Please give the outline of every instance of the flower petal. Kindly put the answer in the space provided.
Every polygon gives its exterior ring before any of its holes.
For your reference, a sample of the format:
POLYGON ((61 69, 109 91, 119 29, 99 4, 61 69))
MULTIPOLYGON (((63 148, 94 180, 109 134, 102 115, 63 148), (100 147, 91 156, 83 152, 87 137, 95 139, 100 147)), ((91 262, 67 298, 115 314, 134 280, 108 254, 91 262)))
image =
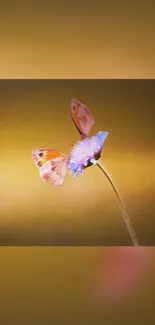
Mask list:
POLYGON ((69 167, 72 173, 77 177, 79 173, 82 173, 83 168, 87 167, 89 163, 96 164, 100 156, 104 143, 104 142, 108 135, 108 132, 100 131, 94 136, 90 138, 85 138, 77 143, 73 148, 70 159, 69 167))

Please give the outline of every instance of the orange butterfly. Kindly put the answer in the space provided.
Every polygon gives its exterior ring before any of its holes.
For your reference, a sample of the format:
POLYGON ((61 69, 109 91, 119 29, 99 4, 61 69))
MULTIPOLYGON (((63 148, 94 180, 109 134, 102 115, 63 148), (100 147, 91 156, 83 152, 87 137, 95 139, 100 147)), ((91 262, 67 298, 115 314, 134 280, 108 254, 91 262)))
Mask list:
MULTIPOLYGON (((37 148, 32 150, 32 158, 34 162, 39 169, 39 173, 41 177, 44 181, 52 184, 55 186, 61 186, 63 183, 66 176, 68 167, 69 165, 70 157, 54 149, 46 148, 37 148)), ((91 128, 94 123, 94 119, 88 107, 81 103, 75 99, 71 99, 71 116, 82 138, 87 137, 91 128)))

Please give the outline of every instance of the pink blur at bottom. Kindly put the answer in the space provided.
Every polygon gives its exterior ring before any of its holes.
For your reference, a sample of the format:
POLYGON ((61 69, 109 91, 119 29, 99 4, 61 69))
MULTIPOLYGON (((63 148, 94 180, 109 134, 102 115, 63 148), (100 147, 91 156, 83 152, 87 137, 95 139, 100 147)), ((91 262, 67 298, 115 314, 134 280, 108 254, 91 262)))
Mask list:
POLYGON ((143 281, 147 276, 150 271, 151 267, 151 258, 149 249, 144 247, 120 247, 118 248, 114 248, 108 249, 108 254, 105 258, 105 254, 102 254, 102 248, 99 254, 98 259, 95 264, 96 264, 93 275, 93 292, 96 298, 100 300, 105 300, 111 302, 119 301, 120 298, 124 298, 134 294, 137 290, 143 283, 143 281))

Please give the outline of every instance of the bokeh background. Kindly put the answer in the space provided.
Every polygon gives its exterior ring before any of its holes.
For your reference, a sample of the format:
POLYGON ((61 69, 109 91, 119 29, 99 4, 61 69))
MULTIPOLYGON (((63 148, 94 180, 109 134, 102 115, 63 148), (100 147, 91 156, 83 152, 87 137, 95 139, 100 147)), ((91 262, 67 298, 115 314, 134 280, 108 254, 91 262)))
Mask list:
MULTIPOLYGON (((143 2, 138 0, 132 1, 93 1, 89 2, 85 1, 72 2, 66 1, 13 1, 5 0, 0 3, 0 68, 0 78, 117 78, 155 78, 155 42, 154 38, 155 26, 154 16, 155 5, 152 0, 143 2)), ((143 247, 137 249, 126 247, 117 248, 91 247, 0 247, 0 285, 1 289, 0 310, 0 323, 12 325, 25 324, 78 324, 127 324, 138 325, 149 324, 154 325, 155 280, 154 276, 155 258, 155 248, 143 247)), ((128 182, 124 182, 118 173, 118 169, 113 164, 112 174, 119 186, 127 207, 134 207, 127 202, 124 187, 128 182)), ((98 121, 95 127, 100 126, 100 109, 89 100, 79 94, 92 108, 98 121)), ((137 210, 131 217, 139 236, 139 227, 136 223, 137 210)), ((31 173, 42 189, 43 185, 36 177, 38 172, 33 169, 31 173)), ((65 140, 63 146, 61 139, 60 149, 69 149, 69 142, 65 140)), ((115 141, 114 137, 109 137, 104 150, 108 150, 111 140, 115 141)), ((65 98, 64 104, 68 110, 68 102, 69 98, 65 98)), ((112 194, 109 188, 109 199, 112 200, 112 194)), ((125 242, 127 234, 122 229, 125 242)), ((104 152, 104 158, 107 159, 109 155, 104 152)), ((27 147, 27 160, 30 151, 27 147)), ((4 224, 3 212, 1 225, 4 224)), ((148 234, 148 222, 145 226, 148 234)), ((101 127, 106 127, 105 120, 101 127)), ((3 192, 4 207, 6 203, 3 192)), ((50 136, 49 145, 53 141, 50 136)), ((86 174, 92 173, 92 168, 86 174)), ((149 212, 152 208, 152 203, 149 207, 149 212)), ((111 167, 110 160, 107 167, 111 167)), ((108 186, 105 182, 106 191, 108 186)), ((80 183, 84 181, 82 177, 80 183)))
POLYGON ((70 116, 70 101, 72 97, 76 97, 90 107, 95 119, 95 124, 91 131, 92 135, 101 129, 109 132, 102 154, 102 162, 112 176, 120 191, 141 245, 155 245, 154 203, 152 194, 155 190, 155 179, 153 170, 154 164, 154 113, 155 97, 154 93, 155 85, 154 80, 4 80, 0 80, 0 98, 1 126, 0 130, 1 144, 1 197, 0 208, 1 212, 0 233, 0 245, 112 245, 133 245, 125 225, 114 192, 105 177, 96 166, 86 169, 83 175, 75 179, 68 174, 62 187, 56 188, 43 182, 40 177, 38 170, 32 161, 31 154, 32 149, 38 147, 51 147, 68 154, 79 136, 70 116))
POLYGON ((2 0, 0 7, 0 44, 1 48, 0 55, 0 59, 1 69, 0 73, 2 78, 115 78, 154 78, 155 72, 155 49, 154 38, 155 22, 154 18, 155 10, 155 3, 151 0, 146 1, 134 0, 127 1, 119 0, 99 0, 93 1, 81 0, 77 1, 67 0, 41 0, 37 1, 31 0, 2 0))

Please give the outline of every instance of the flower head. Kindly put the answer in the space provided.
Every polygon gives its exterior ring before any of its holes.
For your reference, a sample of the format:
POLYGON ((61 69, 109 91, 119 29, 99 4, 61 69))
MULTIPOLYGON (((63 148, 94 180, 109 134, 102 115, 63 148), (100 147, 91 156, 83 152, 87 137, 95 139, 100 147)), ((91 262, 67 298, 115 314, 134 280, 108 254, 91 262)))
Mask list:
POLYGON ((100 158, 102 149, 106 138, 108 136, 108 132, 101 131, 96 134, 97 135, 90 137, 92 138, 85 138, 77 143, 74 147, 71 153, 71 156, 69 166, 72 175, 72 172, 76 178, 80 172, 81 173, 82 173, 84 168, 93 164, 96 164, 98 159, 100 158))

